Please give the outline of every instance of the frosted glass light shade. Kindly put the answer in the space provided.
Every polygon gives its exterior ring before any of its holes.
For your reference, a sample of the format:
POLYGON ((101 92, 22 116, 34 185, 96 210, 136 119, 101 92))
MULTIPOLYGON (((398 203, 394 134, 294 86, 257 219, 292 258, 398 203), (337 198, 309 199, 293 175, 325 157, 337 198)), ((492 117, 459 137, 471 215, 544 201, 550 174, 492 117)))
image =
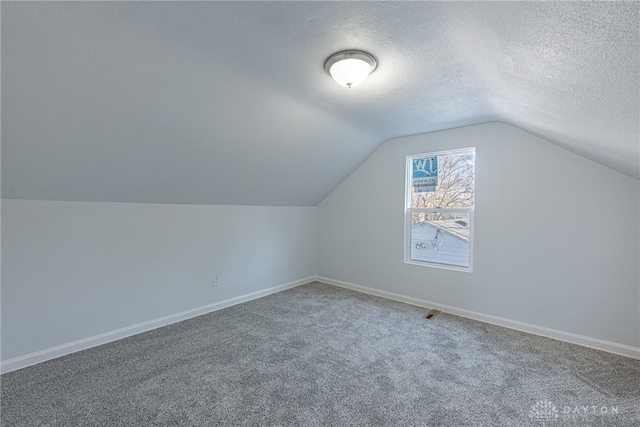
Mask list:
POLYGON ((365 52, 359 51, 342 51, 330 56, 325 63, 325 69, 332 77, 336 82, 342 86, 350 88, 358 85, 364 81, 375 69, 377 65, 375 58, 371 55, 365 52))

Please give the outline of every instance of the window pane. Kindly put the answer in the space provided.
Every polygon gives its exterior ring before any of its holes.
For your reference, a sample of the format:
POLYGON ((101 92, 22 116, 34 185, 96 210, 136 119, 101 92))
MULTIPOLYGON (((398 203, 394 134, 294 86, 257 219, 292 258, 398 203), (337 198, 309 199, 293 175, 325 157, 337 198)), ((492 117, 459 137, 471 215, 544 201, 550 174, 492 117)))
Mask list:
POLYGON ((463 214, 420 213, 412 214, 410 259, 414 261, 429 262, 464 267, 469 267, 470 252, 469 235, 470 214, 463 214))
POLYGON ((411 207, 438 208, 468 208, 474 206, 475 177, 474 168, 474 152, 456 153, 427 157, 413 158, 411 163, 413 183, 411 187, 411 207), (429 185, 435 182, 435 185, 429 185))

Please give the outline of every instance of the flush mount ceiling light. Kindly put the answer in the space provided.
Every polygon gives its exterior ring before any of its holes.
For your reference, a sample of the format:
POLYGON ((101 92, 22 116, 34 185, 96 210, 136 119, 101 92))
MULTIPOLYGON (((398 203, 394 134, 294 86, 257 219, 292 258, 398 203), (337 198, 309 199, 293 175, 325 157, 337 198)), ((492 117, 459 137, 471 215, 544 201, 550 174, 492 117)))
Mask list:
POLYGON ((377 60, 370 54, 362 51, 352 50, 348 50, 335 53, 328 58, 325 62, 325 69, 333 78, 336 82, 342 86, 350 88, 356 86, 364 81, 377 67, 377 60))

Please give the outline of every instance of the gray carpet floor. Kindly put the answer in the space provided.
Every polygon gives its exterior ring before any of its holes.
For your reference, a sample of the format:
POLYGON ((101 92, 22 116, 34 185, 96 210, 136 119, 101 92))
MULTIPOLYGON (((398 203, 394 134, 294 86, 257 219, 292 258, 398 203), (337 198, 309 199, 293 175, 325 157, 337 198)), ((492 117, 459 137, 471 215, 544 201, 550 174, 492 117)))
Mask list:
POLYGON ((640 361, 441 313, 427 321, 423 309, 319 283, 313 283, 3 375, 1 379, 1 426, 148 426, 152 425, 307 426, 562 426, 573 425, 640 426, 640 361))

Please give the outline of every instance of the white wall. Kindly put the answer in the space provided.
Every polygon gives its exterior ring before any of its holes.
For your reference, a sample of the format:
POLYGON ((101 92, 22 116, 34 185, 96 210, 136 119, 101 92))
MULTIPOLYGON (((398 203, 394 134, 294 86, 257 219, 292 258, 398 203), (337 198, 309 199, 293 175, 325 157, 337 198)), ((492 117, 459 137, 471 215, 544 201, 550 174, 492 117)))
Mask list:
POLYGON ((396 139, 386 143, 316 208, 285 207, 214 206, 34 201, 2 199, 2 302, 2 362, 86 338, 316 275, 486 314, 639 348, 640 300, 640 187, 639 182, 564 150, 541 139, 507 125, 494 123, 396 139), (458 148, 476 146, 477 183, 474 273, 465 273, 403 264, 403 222, 405 155, 458 148), (221 286, 211 287, 211 275, 220 274, 221 286))
POLYGON ((318 206, 318 276, 463 309, 638 348, 640 343, 639 210, 639 182, 560 148, 542 139, 505 124, 492 123, 389 140, 318 206), (406 154, 476 146, 476 195, 474 273, 467 273, 403 264, 403 215, 406 154))
POLYGON ((292 207, 206 206, 34 201, 2 199, 2 361, 136 324, 313 276, 316 268, 316 208, 292 207), (212 276, 215 272, 220 275, 221 286, 212 287, 212 276))

